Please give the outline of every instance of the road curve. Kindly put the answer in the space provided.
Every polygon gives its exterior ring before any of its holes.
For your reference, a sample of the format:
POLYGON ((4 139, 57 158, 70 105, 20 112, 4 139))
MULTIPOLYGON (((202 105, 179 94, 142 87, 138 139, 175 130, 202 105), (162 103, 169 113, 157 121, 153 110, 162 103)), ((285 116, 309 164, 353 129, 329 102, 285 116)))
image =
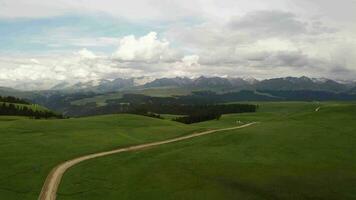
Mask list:
POLYGON ((115 149, 114 150, 97 153, 87 155, 72 159, 60 164, 53 168, 47 177, 43 186, 38 200, 55 200, 57 191, 62 177, 65 172, 71 167, 81 162, 91 159, 95 158, 109 155, 123 152, 134 151, 165 144, 176 142, 184 140, 209 134, 216 132, 238 129, 250 126, 258 122, 253 122, 247 124, 235 127, 220 129, 204 131, 205 132, 196 133, 167 140, 149 143, 134 146, 115 149))

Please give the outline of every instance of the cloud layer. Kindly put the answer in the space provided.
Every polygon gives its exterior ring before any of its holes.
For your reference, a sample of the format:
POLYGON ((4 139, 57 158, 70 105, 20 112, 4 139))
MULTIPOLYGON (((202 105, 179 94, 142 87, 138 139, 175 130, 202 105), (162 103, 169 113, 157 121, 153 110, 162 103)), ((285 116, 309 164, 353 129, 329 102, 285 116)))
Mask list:
POLYGON ((226 0, 222 1, 211 0, 203 1, 162 1, 150 0, 138 1, 134 0, 129 2, 108 0, 100 1, 78 1, 60 0, 44 2, 37 0, 20 0, 15 3, 8 0, 0 0, 0 30, 4 33, 0 41, 3 45, 0 49, 0 85, 22 88, 33 85, 42 89, 48 88, 62 81, 71 82, 96 80, 104 78, 110 79, 119 77, 142 76, 160 77, 165 76, 252 76, 258 78, 264 78, 286 76, 311 76, 353 80, 356 74, 356 27, 354 23, 356 14, 351 11, 356 7, 355 1, 345 0, 339 9, 333 9, 336 5, 332 1, 280 0, 272 0, 267 3, 261 0, 241 1, 226 0), (75 13, 76 17, 62 17, 68 13, 75 13))

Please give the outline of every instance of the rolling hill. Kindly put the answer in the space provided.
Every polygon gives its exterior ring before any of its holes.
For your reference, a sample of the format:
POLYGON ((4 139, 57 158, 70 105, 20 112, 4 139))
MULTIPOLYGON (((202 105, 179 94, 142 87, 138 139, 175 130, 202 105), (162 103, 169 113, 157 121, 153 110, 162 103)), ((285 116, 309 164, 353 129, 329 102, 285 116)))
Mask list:
POLYGON ((356 195, 354 188, 356 175, 355 170, 355 162, 356 126, 354 125, 356 108, 355 104, 321 104, 321 110, 314 112, 317 105, 309 103, 268 103, 262 104, 260 113, 237 115, 227 115, 220 120, 201 123, 200 127, 212 128, 223 127, 233 124, 238 120, 243 122, 260 121, 258 125, 244 129, 224 132, 190 140, 136 152, 129 152, 90 160, 75 166, 66 173, 58 193, 58 200, 84 199, 92 200, 101 199, 105 193, 105 199, 160 199, 163 195, 165 199, 316 199, 354 199, 356 195))
POLYGON ((36 120, 10 116, 0 116, 0 178, 0 195, 1 199, 14 200, 30 200, 37 199, 39 194, 44 180, 51 169, 60 162, 82 155, 90 153, 113 149, 114 148, 166 139, 191 133, 195 131, 204 130, 203 128, 186 125, 167 120, 156 119, 134 115, 107 115, 93 117, 74 119, 52 120, 36 120))
POLYGON ((155 199, 163 194, 170 199, 203 197, 208 199, 225 198, 282 199, 286 198, 313 199, 335 198, 352 199, 355 195, 353 188, 356 175, 354 171, 355 131, 354 121, 355 103, 330 103, 272 102, 259 104, 259 111, 255 113, 225 115, 221 119, 190 125, 181 124, 168 120, 156 119, 133 115, 111 115, 59 120, 36 120, 7 116, 0 116, 0 136, 1 140, 0 151, 0 178, 0 197, 7 199, 36 199, 46 176, 53 167, 59 163, 78 156, 125 146, 167 139, 203 130, 236 126, 237 121, 244 123, 255 121, 262 122, 257 126, 242 130, 230 131, 134 153, 126 153, 87 161, 69 170, 59 188, 58 199, 101 199, 105 193, 105 199, 138 199, 143 198, 155 199), (316 108, 321 106, 320 110, 315 112, 316 108))

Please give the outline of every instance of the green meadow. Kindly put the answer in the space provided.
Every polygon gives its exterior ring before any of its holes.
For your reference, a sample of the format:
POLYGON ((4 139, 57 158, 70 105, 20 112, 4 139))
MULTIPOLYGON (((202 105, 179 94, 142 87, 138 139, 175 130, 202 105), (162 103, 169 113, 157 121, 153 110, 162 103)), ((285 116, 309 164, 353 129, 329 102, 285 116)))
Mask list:
POLYGON ((256 121, 260 123, 247 128, 221 132, 189 140, 134 152, 123 153, 86 161, 75 166, 67 171, 60 185, 57 199, 62 200, 84 199, 88 200, 101 199, 109 200, 114 199, 356 199, 356 169, 356 104, 350 103, 279 102, 263 103, 256 102, 260 105, 257 113, 224 115, 221 119, 190 125, 181 124, 168 120, 171 116, 167 115, 165 119, 156 119, 133 115, 112 115, 60 120, 34 120, 21 117, 0 117, 0 199, 28 200, 37 198, 47 175, 52 168, 63 161, 87 154, 116 148, 166 139, 205 130, 236 126, 244 123, 256 121), (320 105, 320 110, 315 112, 320 105))
POLYGON ((13 200, 28 200, 37 199, 45 179, 47 175, 54 166, 64 161, 78 156, 101 151, 114 149, 118 147, 144 143, 175 137, 197 131, 202 128, 189 126, 175 122, 133 115, 107 115, 87 118, 56 120, 34 120, 23 117, 12 117, 6 116, 0 117, 0 199, 13 200))
POLYGON ((203 128, 217 128, 231 126, 238 120, 243 122, 254 121, 261 121, 257 125, 242 129, 217 133, 190 140, 141 151, 114 155, 84 162, 70 169, 65 175, 60 186, 58 194, 59 200, 86 199, 90 200, 99 199, 163 199, 356 199, 356 169, 356 104, 322 103, 319 112, 314 111, 319 104, 311 103, 263 103, 258 113, 251 114, 229 115, 224 116, 221 120, 206 122, 194 125, 203 128))

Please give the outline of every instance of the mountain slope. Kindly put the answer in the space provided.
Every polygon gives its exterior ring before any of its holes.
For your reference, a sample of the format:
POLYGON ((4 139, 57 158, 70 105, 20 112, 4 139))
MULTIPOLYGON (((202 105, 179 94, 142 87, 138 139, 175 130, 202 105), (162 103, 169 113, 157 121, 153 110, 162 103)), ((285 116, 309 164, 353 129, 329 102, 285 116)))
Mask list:
POLYGON ((256 89, 265 90, 319 90, 328 91, 339 92, 347 90, 347 86, 336 82, 336 81, 331 80, 327 79, 323 81, 317 81, 307 77, 302 77, 298 78, 294 77, 286 77, 284 78, 277 78, 264 80, 259 82, 254 85, 256 89))

